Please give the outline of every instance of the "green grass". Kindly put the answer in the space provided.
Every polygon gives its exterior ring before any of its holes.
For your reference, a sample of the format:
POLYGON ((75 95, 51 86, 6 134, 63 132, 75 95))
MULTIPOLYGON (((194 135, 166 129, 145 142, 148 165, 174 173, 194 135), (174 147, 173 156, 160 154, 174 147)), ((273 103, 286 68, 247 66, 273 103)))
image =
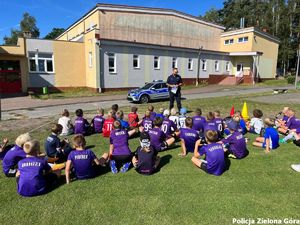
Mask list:
POLYGON ((267 80, 257 84, 257 85, 262 86, 287 86, 288 84, 286 79, 282 78, 283 79, 277 79, 277 80, 275 79, 271 80, 267 80))
MULTIPOLYGON (((289 168, 292 163, 300 163, 300 149, 292 144, 283 145, 277 150, 267 155, 261 149, 248 146, 250 153, 246 159, 240 160, 231 160, 231 169, 219 177, 205 174, 190 163, 191 154, 182 159, 177 156, 180 150, 178 143, 178 147, 160 154, 163 166, 159 172, 152 176, 143 176, 138 174, 132 169, 125 174, 114 175, 109 172, 91 180, 83 181, 75 181, 68 185, 63 185, 44 196, 29 198, 20 197, 16 192, 16 184, 15 179, 9 179, 0 174, 0 198, 1 202, 0 219, 0 224, 131 224, 164 224, 168 225, 179 224, 232 224, 232 218, 290 218, 299 219, 300 201, 299 195, 300 175, 289 168)), ((243 101, 250 96, 241 96, 239 97, 215 98, 186 101, 182 102, 189 110, 200 106, 204 112, 217 109, 221 110, 223 116, 228 114, 232 105, 241 110, 243 101)), ((97 134, 86 138, 89 145, 95 145, 93 151, 99 156, 104 152, 108 151, 108 141, 97 134)), ((248 101, 249 113, 256 107, 261 108, 266 116, 275 115, 281 110, 283 104, 270 105, 248 101)), ((17 127, 12 131, 1 132, 1 136, 7 136, 12 140, 23 131, 17 127)), ((43 141, 48 133, 45 127, 31 134, 36 138, 43 141)), ((133 151, 138 145, 138 139, 132 139, 129 144, 133 151)), ((153 103, 156 109, 163 106, 167 106, 167 103, 153 103)), ((300 112, 300 105, 293 104, 296 111, 300 112)), ((246 135, 253 141, 254 135, 246 135)), ((139 111, 141 112, 146 106, 141 106, 139 111)), ((125 112, 129 109, 125 107, 125 112)))

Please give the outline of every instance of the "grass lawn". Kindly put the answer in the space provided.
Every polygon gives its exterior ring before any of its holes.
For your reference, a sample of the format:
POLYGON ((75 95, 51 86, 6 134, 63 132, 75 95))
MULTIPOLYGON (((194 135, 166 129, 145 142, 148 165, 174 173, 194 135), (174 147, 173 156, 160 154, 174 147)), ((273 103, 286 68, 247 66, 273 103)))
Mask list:
MULTIPOLYGON (((22 198, 16 192, 16 180, 5 178, 1 172, 0 179, 0 198, 1 202, 0 219, 0 224, 131 224, 164 224, 168 225, 179 224, 212 224, 216 225, 232 224, 232 218, 266 218, 279 219, 290 218, 299 219, 300 203, 299 193, 300 181, 300 175, 289 168, 292 163, 300 163, 300 149, 292 144, 285 144, 270 154, 266 154, 260 149, 248 145, 250 153, 246 159, 240 160, 231 160, 231 168, 220 177, 208 175, 193 166, 190 160, 191 154, 184 158, 180 158, 176 155, 181 151, 178 143, 176 148, 159 154, 162 158, 160 171, 152 176, 143 176, 138 174, 132 169, 125 174, 114 175, 108 171, 103 171, 103 175, 91 180, 73 182, 69 185, 64 184, 46 195, 32 198, 22 198)), ((219 109, 224 117, 228 114, 232 105, 241 110, 244 99, 249 98, 249 96, 214 98, 183 101, 183 105, 190 110, 200 106, 205 113, 211 110, 219 109)), ((98 135, 87 137, 87 145, 94 145, 93 150, 98 156, 108 150, 109 141, 98 135)), ((270 105, 248 101, 249 114, 256 107, 262 109, 266 116, 276 115, 282 108, 283 104, 270 105)), ((17 127, 12 131, 1 132, 1 136, 7 136, 13 141, 18 134, 25 131, 17 127)), ((46 137, 48 133, 45 127, 31 134, 42 142, 46 137)), ((135 150, 138 145, 138 139, 131 139, 130 144, 131 149, 135 150)), ((162 102, 153 104, 156 109, 168 105, 162 102)), ((291 105, 296 111, 300 113, 300 105, 291 105)), ((253 141, 255 137, 251 135, 246 135, 253 141)), ((140 114, 146 106, 140 106, 140 114)), ((128 111, 129 107, 123 110, 128 111)))

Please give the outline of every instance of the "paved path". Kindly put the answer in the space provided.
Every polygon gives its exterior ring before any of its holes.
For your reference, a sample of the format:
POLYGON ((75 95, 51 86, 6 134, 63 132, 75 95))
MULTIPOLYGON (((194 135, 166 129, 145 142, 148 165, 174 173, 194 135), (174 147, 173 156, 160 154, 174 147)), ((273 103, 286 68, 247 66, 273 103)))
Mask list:
MULTIPOLYGON (((67 108, 71 111, 74 111, 79 108, 83 108, 85 110, 95 110, 100 105, 104 108, 109 108, 113 104, 117 103, 120 107, 134 105, 127 101, 124 95, 100 96, 63 99, 51 99, 47 100, 31 99, 29 96, 12 98, 2 99, 2 119, 4 120, 28 118, 43 118, 60 114, 63 108, 67 108)), ((240 86, 236 87, 229 87, 217 85, 209 86, 184 90, 183 91, 183 97, 187 99, 195 99, 215 97, 230 96, 267 92, 272 92, 274 87, 244 87, 240 86)), ((284 88, 293 89, 292 85, 284 88)))

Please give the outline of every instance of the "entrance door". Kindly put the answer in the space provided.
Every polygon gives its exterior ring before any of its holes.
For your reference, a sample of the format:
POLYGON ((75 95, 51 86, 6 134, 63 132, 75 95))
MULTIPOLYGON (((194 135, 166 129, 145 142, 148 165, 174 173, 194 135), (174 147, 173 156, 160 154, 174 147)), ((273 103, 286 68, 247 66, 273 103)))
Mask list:
POLYGON ((20 69, 20 61, 6 60, 0 60, 0 92, 5 94, 10 93, 18 93, 22 92, 21 74, 20 69))
POLYGON ((238 62, 237 67, 236 77, 243 77, 244 68, 244 64, 243 63, 239 63, 238 62))

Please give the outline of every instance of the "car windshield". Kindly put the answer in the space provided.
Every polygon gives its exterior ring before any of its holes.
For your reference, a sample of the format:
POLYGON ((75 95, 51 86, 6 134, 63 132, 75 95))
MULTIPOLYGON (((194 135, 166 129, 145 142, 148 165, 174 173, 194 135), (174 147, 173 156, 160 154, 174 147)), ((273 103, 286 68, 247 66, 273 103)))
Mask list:
POLYGON ((140 88, 144 90, 146 89, 149 89, 153 84, 154 83, 148 83, 144 86, 140 88))

